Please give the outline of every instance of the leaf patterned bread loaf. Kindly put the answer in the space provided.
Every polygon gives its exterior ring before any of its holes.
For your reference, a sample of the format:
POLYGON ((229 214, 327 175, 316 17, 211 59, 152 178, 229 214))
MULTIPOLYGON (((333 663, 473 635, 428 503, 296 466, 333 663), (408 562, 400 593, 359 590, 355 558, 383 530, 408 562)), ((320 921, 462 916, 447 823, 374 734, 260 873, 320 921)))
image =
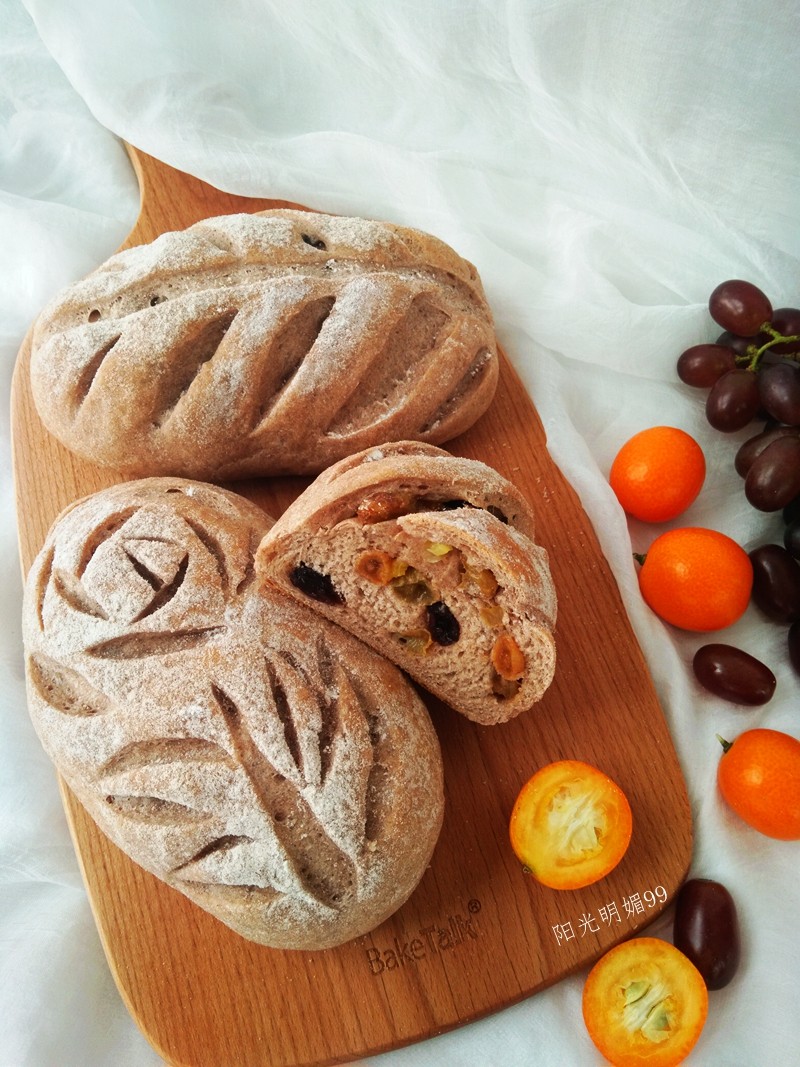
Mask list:
POLYGON ((46 428, 68 448, 95 463, 136 475, 168 474, 213 480, 286 473, 317 473, 340 458, 381 441, 408 438, 440 443, 460 434, 484 412, 495 392, 498 369, 492 318, 476 270, 441 241, 422 232, 385 223, 285 209, 213 218, 114 255, 103 266, 59 295, 39 316, 32 339, 31 378, 35 403, 46 428))
POLYGON ((483 463, 455 457, 431 445, 401 442, 361 452, 322 473, 273 526, 257 551, 256 566, 263 578, 343 626, 405 669, 417 681, 467 717, 485 725, 506 721, 539 701, 552 681, 555 667, 554 631, 557 604, 546 552, 534 542, 534 516, 527 502, 508 481, 483 463))
POLYGON ((439 745, 426 710, 401 672, 351 636, 278 592, 257 591, 253 553, 270 520, 243 498, 211 486, 179 479, 156 478, 118 485, 74 505, 57 520, 31 569, 26 586, 23 623, 30 712, 39 736, 63 777, 103 831, 134 860, 250 940, 282 948, 317 949, 338 944, 373 929, 400 906, 415 888, 430 859, 443 817, 443 787, 439 745))

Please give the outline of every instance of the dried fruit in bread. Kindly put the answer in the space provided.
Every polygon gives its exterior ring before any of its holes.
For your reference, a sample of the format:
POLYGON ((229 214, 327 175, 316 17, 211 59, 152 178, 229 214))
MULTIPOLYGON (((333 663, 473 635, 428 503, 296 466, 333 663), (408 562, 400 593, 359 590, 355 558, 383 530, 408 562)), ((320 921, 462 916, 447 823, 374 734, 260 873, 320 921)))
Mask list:
POLYGON ((288 509, 263 540, 255 561, 267 589, 275 585, 344 627, 403 668, 424 687, 473 720, 486 724, 504 722, 540 701, 554 677, 557 600, 546 553, 534 540, 534 517, 529 505, 510 482, 482 463, 453 456, 433 446, 402 442, 363 452, 325 471, 288 509))

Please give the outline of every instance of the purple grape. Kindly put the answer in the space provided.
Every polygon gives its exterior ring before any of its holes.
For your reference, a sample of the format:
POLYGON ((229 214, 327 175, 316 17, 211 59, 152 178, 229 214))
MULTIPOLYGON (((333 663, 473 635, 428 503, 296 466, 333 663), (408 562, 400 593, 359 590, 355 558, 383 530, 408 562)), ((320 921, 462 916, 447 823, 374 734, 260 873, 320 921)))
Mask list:
POLYGON ((677 373, 681 381, 693 387, 710 388, 722 375, 736 366, 735 356, 732 350, 719 344, 699 344, 689 348, 680 355, 677 362, 677 373))
POLYGON ((796 521, 800 520, 800 493, 796 498, 789 502, 783 510, 782 517, 785 524, 790 524, 796 521))
MULTIPOLYGON (((800 336, 800 308, 779 308, 773 312, 771 323, 772 327, 784 336, 800 336)), ((800 340, 788 342, 780 342, 771 347, 771 351, 782 355, 800 352, 800 340)))
POLYGON ((794 623, 800 620, 800 565, 786 550, 781 544, 765 544, 749 553, 753 568, 752 601, 770 618, 779 623, 794 623))
POLYGON ((752 506, 764 512, 778 511, 789 505, 800 492, 800 436, 781 436, 771 443, 753 460, 746 475, 744 488, 746 497, 752 506))
POLYGON ((749 337, 743 337, 733 334, 728 331, 724 331, 716 338, 716 344, 733 350, 734 353, 739 356, 749 356, 748 348, 755 343, 756 339, 749 337))
POLYGON ((734 432, 743 428, 754 419, 760 407, 760 402, 756 374, 741 367, 724 373, 711 388, 706 400, 706 417, 711 426, 724 433, 734 432))
POLYGON ((790 426, 800 426, 800 365, 784 361, 760 368, 757 375, 758 387, 761 404, 766 413, 780 423, 790 426))
POLYGON ((776 687, 776 677, 766 665, 748 653, 734 646, 720 643, 712 643, 700 647, 693 657, 693 671, 700 684, 713 694, 733 703, 751 706, 763 705, 771 699, 776 687))
POLYGON ((795 671, 800 675, 800 622, 795 622, 790 628, 788 634, 788 645, 790 661, 795 671))
POLYGON ((752 464, 765 449, 780 437, 789 436, 800 436, 800 427, 777 426, 771 426, 745 441, 739 448, 735 456, 734 465, 737 472, 741 477, 745 478, 752 464))
POLYGON ((784 545, 786 549, 795 559, 800 560, 800 520, 796 520, 786 526, 784 532, 784 545))
POLYGON ((735 903, 730 893, 721 883, 701 878, 692 878, 683 883, 677 896, 673 925, 673 943, 696 967, 709 990, 716 990, 728 985, 737 972, 741 954, 741 943, 738 917, 735 903))
POLYGON ((723 282, 714 289, 709 299, 709 311, 714 321, 732 334, 745 337, 754 337, 766 322, 770 321, 773 310, 770 302, 766 295, 752 283, 737 279, 723 282))

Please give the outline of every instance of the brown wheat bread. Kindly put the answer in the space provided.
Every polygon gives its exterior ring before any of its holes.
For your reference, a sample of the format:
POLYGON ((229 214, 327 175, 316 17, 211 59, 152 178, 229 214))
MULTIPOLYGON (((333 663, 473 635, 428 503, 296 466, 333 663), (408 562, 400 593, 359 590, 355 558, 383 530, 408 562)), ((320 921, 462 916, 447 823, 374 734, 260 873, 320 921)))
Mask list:
POLYGON ((94 272, 59 293, 39 315, 32 338, 31 379, 35 404, 46 428, 74 453, 132 476, 167 474, 219 481, 260 475, 317 473, 341 457, 382 441, 407 438, 443 443, 468 428, 490 404, 497 384, 498 360, 491 313, 475 268, 440 240, 417 230, 386 223, 285 209, 212 218, 117 253, 94 272))
POLYGON ((75 504, 58 518, 28 575, 23 622, 30 711, 37 733, 65 780, 104 832, 134 860, 248 939, 281 948, 318 949, 338 944, 373 929, 407 899, 424 873, 439 833, 443 808, 442 767, 437 739, 425 707, 400 672, 353 637, 277 591, 257 590, 253 552, 272 521, 244 498, 211 486, 174 478, 154 478, 115 486, 75 504))
POLYGON ((259 546, 255 562, 267 589, 277 587, 353 633, 407 671, 421 685, 470 718, 485 725, 503 722, 533 706, 545 693, 554 675, 557 602, 546 553, 534 540, 534 516, 530 506, 513 485, 486 464, 453 456, 439 448, 401 441, 365 451, 326 470, 284 513, 259 546))

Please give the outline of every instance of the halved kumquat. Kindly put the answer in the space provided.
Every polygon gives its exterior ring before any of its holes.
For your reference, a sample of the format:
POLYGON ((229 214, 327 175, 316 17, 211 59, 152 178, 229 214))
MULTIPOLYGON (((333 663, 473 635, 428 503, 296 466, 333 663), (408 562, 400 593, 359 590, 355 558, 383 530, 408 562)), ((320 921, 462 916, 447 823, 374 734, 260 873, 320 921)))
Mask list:
POLYGON ((585 983, 582 1002, 584 1020, 591 1039, 602 1054, 616 1067, 676 1067, 684 1061, 700 1036, 708 1014, 708 991, 700 972, 686 956, 667 941, 652 937, 640 937, 625 942, 611 949, 594 965, 585 983))
POLYGON ((627 850, 632 835, 632 816, 629 802, 620 787, 596 767, 577 760, 561 760, 543 767, 523 786, 513 807, 509 828, 512 848, 526 869, 542 884, 555 889, 574 889, 586 886, 601 879, 617 866, 627 850))

